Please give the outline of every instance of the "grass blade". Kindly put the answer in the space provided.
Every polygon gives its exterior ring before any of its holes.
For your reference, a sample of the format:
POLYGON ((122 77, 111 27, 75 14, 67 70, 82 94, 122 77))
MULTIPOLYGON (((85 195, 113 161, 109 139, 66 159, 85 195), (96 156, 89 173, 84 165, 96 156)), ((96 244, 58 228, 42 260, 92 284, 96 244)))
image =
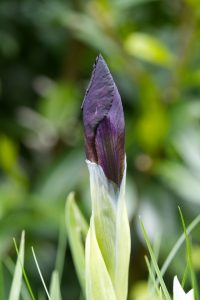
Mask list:
MULTIPOLYGON (((158 294, 159 296, 160 292, 158 288, 159 287, 156 287, 156 280, 154 274, 154 270, 152 268, 147 256, 145 256, 145 262, 146 262, 149 273, 150 279, 152 281, 153 285, 154 287, 155 285, 156 291, 158 294)), ((153 298, 154 291, 152 294, 152 289, 150 289, 150 299, 154 299, 153 298)))
MULTIPOLYGON (((161 276, 165 276, 164 275, 167 270, 169 266, 172 261, 183 244, 185 240, 185 234, 183 233, 177 241, 170 252, 165 261, 163 265, 160 270, 161 276)), ((188 236, 200 222, 200 213, 190 224, 187 228, 186 232, 187 232, 188 236)), ((157 277, 155 288, 157 287, 159 283, 159 279, 157 277)))
POLYGON ((140 218, 140 222, 143 233, 147 246, 147 247, 149 251, 152 262, 153 265, 157 276, 161 286, 163 292, 165 296, 166 300, 171 300, 171 298, 169 294, 163 279, 160 271, 154 254, 148 237, 142 221, 140 218))
MULTIPOLYGON (((183 233, 175 244, 171 251, 170 252, 161 269, 161 274, 163 277, 165 273, 173 259, 184 242, 185 241, 185 237, 184 233, 183 233)), ((200 215, 199 215, 191 222, 192 223, 188 226, 187 231, 188 236, 192 231, 200 222, 200 215)))
MULTIPOLYGON (((34 295, 31 287, 27 276, 23 265, 21 264, 22 270, 23 275, 27 288, 32 300, 35 300, 35 296, 34 295)), ((13 240, 14 242, 14 244, 17 255, 19 256, 19 250, 16 243, 15 239, 13 240)), ((21 263, 21 260, 20 262, 21 263)), ((23 290, 22 291, 23 293, 23 290)))
POLYGON ((42 282, 44 289, 49 300, 51 300, 51 298, 49 294, 48 290, 45 283, 41 272, 40 269, 37 259, 35 254, 33 246, 32 248, 31 246, 32 252, 36 266, 42 282))
POLYGON ((195 295, 195 299, 199 299, 199 295, 197 285, 195 273, 193 268, 192 257, 191 249, 191 245, 185 224, 182 212, 180 208, 181 207, 178 207, 182 223, 184 231, 186 243, 186 247, 188 259, 188 261, 191 277, 192 286, 194 290, 195 295))
POLYGON ((13 279, 9 295, 9 300, 18 300, 20 296, 22 281, 22 270, 24 262, 24 253, 25 237, 25 233, 23 230, 21 237, 19 252, 16 265, 13 279))
MULTIPOLYGON (((22 281, 21 294, 21 298, 24 300, 35 300, 35 298, 32 298, 30 292, 27 287, 26 282, 22 281)), ((6 257, 4 260, 4 264, 9 273, 13 276, 15 268, 15 264, 10 257, 6 257)), ((18 254, 18 251, 17 252, 18 254)))

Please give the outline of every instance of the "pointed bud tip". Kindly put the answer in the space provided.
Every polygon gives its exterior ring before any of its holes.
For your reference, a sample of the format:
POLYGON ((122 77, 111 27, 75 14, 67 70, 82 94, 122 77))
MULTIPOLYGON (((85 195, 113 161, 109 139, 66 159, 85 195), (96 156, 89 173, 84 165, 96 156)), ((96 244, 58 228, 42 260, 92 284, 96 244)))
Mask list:
POLYGON ((87 159, 101 165, 107 178, 120 185, 123 174, 124 166, 124 121, 123 110, 119 93, 106 63, 101 54, 99 54, 96 59, 89 85, 86 91, 85 97, 82 105, 83 113, 84 133, 86 153, 87 159))

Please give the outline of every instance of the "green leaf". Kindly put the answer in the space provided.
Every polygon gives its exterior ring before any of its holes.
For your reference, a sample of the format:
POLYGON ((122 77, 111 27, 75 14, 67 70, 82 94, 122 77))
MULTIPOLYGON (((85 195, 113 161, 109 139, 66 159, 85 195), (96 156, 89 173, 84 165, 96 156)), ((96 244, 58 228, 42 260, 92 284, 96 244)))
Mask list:
POLYGON ((60 300, 62 299, 61 296, 60 288, 59 277, 58 273, 55 269, 55 271, 53 271, 50 285, 50 296, 52 300, 60 300))
POLYGON ((182 224, 184 231, 186 243, 186 247, 188 259, 188 261, 191 277, 192 286, 194 290, 196 300, 197 299, 199 299, 198 287, 197 285, 196 278, 193 266, 192 260, 191 245, 187 231, 185 223, 182 212, 180 208, 181 207, 178 207, 181 218, 182 224))
POLYGON ((9 295, 9 300, 18 300, 20 296, 21 289, 22 283, 22 271, 24 263, 24 255, 25 237, 25 233, 23 230, 21 237, 19 252, 16 265, 13 279, 9 295))
MULTIPOLYGON (((156 284, 155 276, 153 266, 152 267, 149 261, 147 256, 145 256, 145 261, 147 265, 148 270, 150 278, 152 282, 154 287, 155 287, 157 294, 160 294, 160 292, 156 284)), ((151 298, 154 298, 152 297, 153 293, 154 292, 150 291, 151 298)))
POLYGON ((171 66, 173 59, 173 57, 169 50, 156 38, 148 34, 136 32, 131 34, 130 34, 125 41, 125 48, 128 53, 136 57, 149 62, 165 66, 171 66))
POLYGON ((147 246, 147 247, 149 251, 152 262, 153 265, 157 276, 163 292, 165 296, 166 300, 171 300, 170 296, 167 289, 162 276, 160 271, 154 254, 148 237, 145 229, 141 219, 140 218, 140 222, 142 230, 147 246))
POLYGON ((37 194, 44 200, 49 201, 55 201, 59 198, 65 197, 74 187, 81 178, 81 174, 80 170, 82 169, 83 165, 84 158, 83 153, 79 151, 75 152, 73 152, 65 154, 65 155, 55 160, 42 176, 38 178, 38 183, 33 191, 37 194))
POLYGON ((155 169, 155 171, 156 175, 160 176, 164 182, 180 196, 185 200, 199 204, 200 198, 200 186, 199 184, 200 178, 199 174, 191 171, 187 168, 179 163, 171 161, 165 161, 158 165, 155 169))
POLYGON ((95 227, 95 233, 101 253, 103 258, 109 274, 114 286, 116 267, 115 268, 116 259, 115 261, 116 245, 116 205, 117 200, 112 183, 108 181, 103 172, 102 168, 96 164, 88 161, 88 165, 90 176, 90 184, 92 205, 92 209, 95 227))
POLYGON ((63 224, 64 218, 63 218, 60 225, 59 235, 58 242, 58 246, 56 256, 55 268, 57 271, 60 279, 61 278, 62 278, 63 271, 65 258, 66 252, 67 241, 66 232, 65 224, 63 224))
MULTIPOLYGON (((162 267, 160 272, 163 277, 168 268, 170 264, 183 244, 185 240, 185 234, 183 233, 177 241, 171 250, 166 259, 162 267)), ((191 223, 187 228, 187 235, 189 235, 192 231, 200 222, 200 215, 198 215, 191 223)), ((156 280, 156 288, 157 286, 160 280, 156 280)))
POLYGON ((70 193, 67 199, 66 204, 65 214, 66 224, 69 242, 76 270, 79 280, 81 286, 84 293, 85 293, 85 246, 83 240, 85 240, 88 230, 88 225, 75 202, 74 197, 74 193, 70 193))
POLYGON ((130 232, 129 223, 126 206, 125 197, 125 182, 126 176, 124 175, 120 190, 117 206, 116 228, 116 232, 115 255, 115 286, 116 298, 120 300, 127 300, 128 284, 128 280, 130 255, 131 245, 130 232))
POLYGON ((48 300, 52 300, 50 296, 47 288, 43 277, 42 274, 42 273, 39 266, 34 250, 33 246, 32 249, 31 247, 33 256, 38 272, 43 285, 45 291, 47 296, 48 300))
POLYGON ((106 266, 103 258, 96 238, 94 220, 93 216, 91 217, 90 228, 87 236, 86 243, 86 290, 87 300, 116 300, 115 293, 111 279, 106 266))
POLYGON ((116 189, 116 186, 106 178, 102 168, 96 164, 87 161, 90 174, 91 197, 92 201, 92 213, 94 224, 95 236, 103 259, 114 288, 115 293, 117 300, 124 300, 127 298, 128 278, 128 274, 130 254, 130 232, 125 200, 125 186, 126 172, 125 170, 123 180, 120 189, 116 189))

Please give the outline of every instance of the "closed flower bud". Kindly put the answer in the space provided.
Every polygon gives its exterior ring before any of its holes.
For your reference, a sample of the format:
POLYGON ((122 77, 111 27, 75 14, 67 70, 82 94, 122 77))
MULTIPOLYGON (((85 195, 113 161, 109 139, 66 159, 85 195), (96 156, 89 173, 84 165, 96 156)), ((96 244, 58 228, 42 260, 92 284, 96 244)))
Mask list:
POLYGON ((86 295, 88 300, 126 300, 128 287, 128 273, 130 253, 130 232, 125 199, 126 163, 124 144, 125 129, 123 110, 120 96, 111 74, 103 58, 100 54, 96 60, 89 86, 86 92, 82 107, 83 111, 84 134, 87 163, 90 175, 90 183, 92 206, 92 213, 89 230, 86 241, 85 256, 86 268, 85 272, 86 276, 86 295))
POLYGON ((82 106, 83 112, 84 134, 86 156, 89 161, 94 162, 103 168, 103 170, 106 177, 117 185, 120 186, 122 180, 124 169, 125 152, 124 147, 125 134, 124 117, 120 95, 110 72, 102 56, 100 54, 96 60, 90 82, 86 92, 82 106))

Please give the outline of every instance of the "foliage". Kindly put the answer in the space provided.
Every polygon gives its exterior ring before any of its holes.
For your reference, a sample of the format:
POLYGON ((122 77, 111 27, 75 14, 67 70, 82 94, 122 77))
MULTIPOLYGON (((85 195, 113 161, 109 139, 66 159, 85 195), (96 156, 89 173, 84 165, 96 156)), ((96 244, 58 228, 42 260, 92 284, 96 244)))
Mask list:
MULTIPOLYGON (((0 5, 0 145, 0 257, 4 281, 4 298, 8 298, 12 277, 9 270, 13 269, 13 262, 8 258, 14 255, 12 237, 20 235, 22 230, 26 229, 26 246, 25 267, 36 298, 43 297, 43 288, 39 280, 30 249, 33 245, 39 259, 40 267, 47 286, 49 286, 53 270, 57 268, 61 282, 61 292, 64 299, 79 299, 80 290, 68 245, 66 251, 64 214, 65 200, 68 192, 75 190, 77 203, 86 219, 90 217, 89 177, 84 161, 82 123, 80 107, 91 71, 90 67, 99 51, 104 56, 112 72, 122 97, 126 122, 127 188, 127 202, 131 225, 132 243, 132 255, 130 267, 130 299, 139 299, 137 292, 141 286, 147 286, 147 270, 143 256, 147 252, 137 215, 141 215, 146 231, 154 246, 162 236, 158 260, 161 265, 182 230, 180 219, 177 207, 181 208, 187 225, 198 215, 200 204, 200 138, 199 134, 200 120, 200 53, 200 4, 198 0, 178 0, 174 1, 160 0, 97 0, 75 1, 54 0, 46 1, 24 0, 19 2, 14 0, 1 0, 0 5), (54 267, 58 245, 61 261, 54 267)), ((167 288, 172 291, 172 277, 175 273, 181 279, 188 263, 183 250, 173 261, 164 277, 167 288)), ((199 257, 200 253, 200 228, 198 225, 193 232, 191 251, 193 266, 199 283, 200 279, 199 257)), ((53 274, 52 285, 57 286, 57 273, 53 274)), ((186 276, 185 287, 191 287, 189 277, 186 276)), ((56 298, 60 297, 57 289, 56 298)))

